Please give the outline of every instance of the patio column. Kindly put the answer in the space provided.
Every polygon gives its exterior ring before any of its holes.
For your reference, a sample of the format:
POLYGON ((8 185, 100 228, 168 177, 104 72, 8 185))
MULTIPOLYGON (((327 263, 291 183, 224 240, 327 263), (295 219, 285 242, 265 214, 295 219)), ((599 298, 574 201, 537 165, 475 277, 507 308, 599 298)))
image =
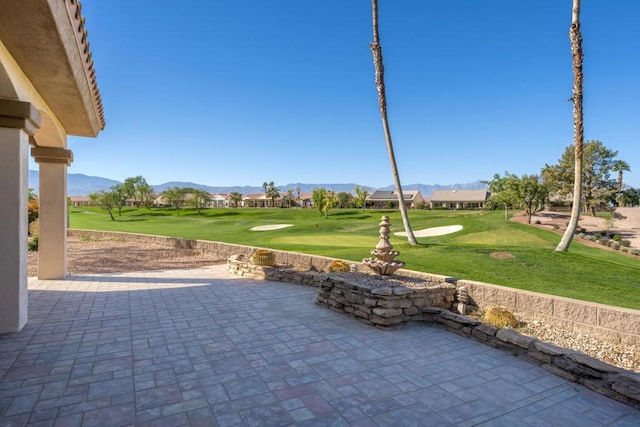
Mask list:
POLYGON ((30 103, 12 100, 0 99, 0 269, 0 333, 20 331, 27 321, 27 252, 28 222, 27 213, 28 191, 28 153, 29 139, 40 125, 40 117, 38 112, 30 103))
POLYGON ((73 156, 71 151, 63 148, 35 147, 31 151, 31 155, 39 165, 39 241, 38 278, 43 280, 56 279, 64 279, 67 273, 67 248, 66 244, 67 226, 67 168, 70 164, 73 156))

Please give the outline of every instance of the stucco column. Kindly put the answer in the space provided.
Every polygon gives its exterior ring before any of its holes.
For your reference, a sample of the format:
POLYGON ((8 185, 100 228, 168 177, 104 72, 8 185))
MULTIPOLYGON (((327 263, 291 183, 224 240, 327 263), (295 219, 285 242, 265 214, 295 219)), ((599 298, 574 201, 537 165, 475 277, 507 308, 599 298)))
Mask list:
POLYGON ((31 149, 31 155, 39 165, 39 239, 38 278, 43 280, 52 279, 64 279, 67 273, 67 248, 66 244, 67 224, 67 168, 72 160, 72 151, 61 148, 35 147, 31 149))
POLYGON ((27 246, 28 228, 27 208, 28 196, 28 155, 29 137, 33 135, 40 124, 40 117, 36 109, 28 102, 0 99, 0 302, 0 333, 19 331, 26 324, 28 315, 27 286, 27 246))

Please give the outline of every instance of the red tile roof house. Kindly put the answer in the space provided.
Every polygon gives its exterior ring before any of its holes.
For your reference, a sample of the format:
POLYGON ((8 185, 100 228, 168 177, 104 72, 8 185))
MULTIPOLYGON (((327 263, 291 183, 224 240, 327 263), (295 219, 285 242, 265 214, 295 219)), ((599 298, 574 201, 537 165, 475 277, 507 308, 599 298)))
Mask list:
MULTIPOLYGON (((367 207, 372 207, 377 209, 394 208, 398 208, 398 197, 396 191, 384 191, 379 190, 375 191, 367 197, 367 207)), ((408 208, 415 208, 420 204, 426 202, 419 190, 403 190, 403 198, 405 202, 405 206, 408 208)))
POLYGON ((430 199, 430 208, 432 209, 436 208, 457 209, 470 209, 483 208, 490 194, 487 190, 435 190, 430 199))

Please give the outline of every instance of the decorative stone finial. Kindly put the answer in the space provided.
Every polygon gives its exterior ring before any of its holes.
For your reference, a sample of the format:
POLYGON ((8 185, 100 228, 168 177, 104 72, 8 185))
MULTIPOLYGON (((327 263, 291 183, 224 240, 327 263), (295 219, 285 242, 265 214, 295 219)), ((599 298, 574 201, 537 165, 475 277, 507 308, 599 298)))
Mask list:
POLYGON ((370 253, 376 257, 374 258, 365 258, 362 262, 380 275, 390 275, 399 269, 404 267, 405 263, 401 261, 394 261, 394 258, 400 253, 397 251, 392 251, 393 246, 389 242, 389 228, 390 224, 388 216, 382 216, 380 224, 380 239, 375 249, 371 250, 370 253))

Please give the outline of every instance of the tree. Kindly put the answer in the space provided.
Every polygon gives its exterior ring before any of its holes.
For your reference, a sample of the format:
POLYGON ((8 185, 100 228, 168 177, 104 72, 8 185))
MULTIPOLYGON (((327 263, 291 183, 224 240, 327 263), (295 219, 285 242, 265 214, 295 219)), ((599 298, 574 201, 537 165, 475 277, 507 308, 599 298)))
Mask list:
MULTIPOLYGON (((583 152, 581 161, 582 167, 581 181, 582 185, 580 190, 581 196, 580 204, 584 203, 585 207, 595 216, 595 210, 597 206, 607 203, 616 191, 616 183, 609 178, 617 151, 606 148, 600 141, 585 141, 583 145, 583 152)), ((550 187, 551 191, 562 196, 568 196, 574 189, 573 181, 575 177, 575 159, 574 146, 568 146, 556 165, 552 166, 546 165, 542 172, 546 183, 551 182, 550 187)))
POLYGON ((187 191, 183 188, 173 187, 166 190, 162 193, 163 198, 165 199, 167 203, 176 209, 177 215, 179 215, 179 210, 185 205, 186 201, 186 197, 187 191))
POLYGON ((623 171, 630 171, 630 167, 628 163, 622 160, 615 160, 612 166, 612 171, 616 172, 618 173, 617 182, 617 194, 616 201, 622 193, 623 187, 623 171))
POLYGON ((313 190, 312 197, 314 204, 323 215, 326 220, 328 217, 330 208, 334 207, 337 203, 337 199, 334 191, 328 191, 323 188, 317 188, 313 190))
POLYGON ((513 174, 506 173, 503 178, 498 174, 494 175, 494 179, 489 186, 492 195, 490 199, 497 204, 501 204, 505 206, 505 220, 507 217, 507 211, 508 207, 512 207, 524 210, 528 217, 528 223, 531 224, 531 219, 534 214, 543 210, 548 199, 549 191, 538 175, 525 175, 518 177, 513 174))
POLYGON ((369 192, 363 187, 356 186, 354 189, 355 196, 354 201, 357 207, 361 207, 362 208, 362 212, 364 213, 366 206, 366 201, 369 195, 369 192))
POLYGON ((141 176, 132 177, 126 178, 123 184, 127 196, 133 199, 136 207, 143 205, 148 208, 151 206, 153 189, 147 182, 145 178, 141 176))
POLYGON ((202 214, 201 210, 206 207, 211 200, 209 193, 201 189, 187 188, 189 189, 183 189, 185 192, 185 194, 191 194, 191 198, 188 203, 193 206, 197 210, 199 215, 203 215, 202 214))
POLYGON ((229 196, 230 200, 234 203, 234 207, 237 208, 238 207, 238 203, 242 201, 242 193, 238 192, 233 192, 229 194, 229 196))
MULTIPOLYGON (((269 197, 267 195, 267 191, 269 187, 269 183, 265 181, 262 185, 264 191, 265 197, 265 198, 269 197)), ((265 200, 265 207, 267 206, 267 202, 265 200)))
POLYGON ((508 220, 508 212, 509 208, 513 208, 518 202, 516 176, 505 172, 504 178, 495 173, 492 181, 487 182, 491 196, 488 200, 488 204, 491 205, 502 206, 505 211, 505 220, 508 220))
POLYGON ((397 195, 401 214, 408 241, 412 245, 417 245, 417 241, 415 237, 410 224, 402 190, 399 174, 396 162, 387 114, 385 85, 384 80, 384 68, 378 28, 378 4, 377 0, 372 0, 373 40, 370 46, 373 56, 376 78, 375 80, 378 93, 379 106, 385 138, 397 195))
POLYGON ((280 197, 279 191, 278 190, 275 186, 274 182, 270 182, 266 190, 265 196, 270 199, 271 199, 271 206, 275 208, 275 200, 280 197))
POLYGON ((350 194, 346 192, 340 192, 336 194, 337 202, 337 206, 342 209, 350 207, 349 206, 350 202, 352 198, 351 194, 350 194))
POLYGON ((640 205, 640 189, 628 188, 622 192, 619 199, 619 203, 623 206, 631 207, 640 205))
POLYGON ((570 28, 570 39, 572 56, 573 80, 573 97, 572 95, 573 109, 574 139, 574 173, 573 202, 571 215, 569 223, 560 241, 555 250, 561 252, 566 252, 571 244, 574 235, 577 228, 581 209, 581 198, 582 184, 584 128, 583 117, 583 61, 582 38, 580 27, 580 0, 573 0, 572 13, 572 20, 570 28))
POLYGON ((116 191, 112 188, 110 191, 106 191, 102 190, 98 192, 89 194, 90 199, 96 204, 106 209, 112 221, 115 221, 115 218, 113 214, 113 210, 117 207, 121 199, 122 199, 120 193, 116 191))
POLYGON ((122 208, 126 205, 127 199, 128 194, 124 184, 117 184, 111 187, 111 191, 113 198, 114 203, 115 201, 115 206, 118 210, 118 216, 122 216, 121 215, 122 208))

